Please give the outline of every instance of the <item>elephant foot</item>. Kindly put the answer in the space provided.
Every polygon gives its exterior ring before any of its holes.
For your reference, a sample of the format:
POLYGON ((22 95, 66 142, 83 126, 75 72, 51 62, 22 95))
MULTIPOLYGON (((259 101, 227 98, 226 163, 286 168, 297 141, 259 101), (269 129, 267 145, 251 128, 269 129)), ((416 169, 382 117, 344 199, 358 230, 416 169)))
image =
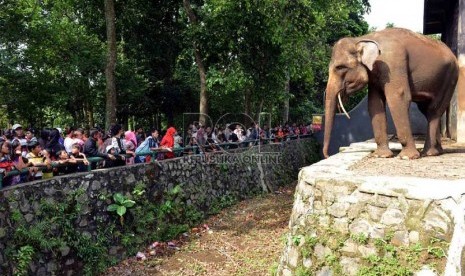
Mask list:
POLYGON ((418 158, 420 157, 420 153, 416 148, 410 149, 412 148, 405 148, 398 154, 398 158, 405 160, 419 159, 418 158))
POLYGON ((381 149, 376 149, 371 155, 372 157, 379 158, 390 158, 394 156, 393 152, 388 148, 383 148, 381 149))
POLYGON ((443 152, 443 150, 441 146, 437 146, 439 147, 434 147, 427 149, 426 148, 421 152, 421 156, 425 157, 432 156, 437 156, 442 154, 443 152))

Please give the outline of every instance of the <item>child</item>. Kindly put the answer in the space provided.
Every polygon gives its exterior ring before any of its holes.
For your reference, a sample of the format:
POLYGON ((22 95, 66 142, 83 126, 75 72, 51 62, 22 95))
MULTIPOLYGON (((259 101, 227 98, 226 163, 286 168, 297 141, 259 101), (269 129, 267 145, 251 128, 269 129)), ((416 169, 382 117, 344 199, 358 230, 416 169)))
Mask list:
POLYGON ((54 169, 54 175, 62 175, 67 174, 74 173, 77 171, 77 167, 76 160, 73 158, 75 157, 71 158, 70 157, 66 151, 67 150, 59 150, 56 154, 56 159, 55 163, 57 163, 61 165, 54 169))
POLYGON ((80 144, 76 143, 72 145, 71 158, 74 158, 77 162, 78 166, 77 167, 77 171, 79 172, 83 172, 87 171, 87 167, 89 164, 85 154, 81 152, 81 148, 80 144))
MULTIPOLYGON (((42 147, 39 143, 34 141, 28 144, 28 148, 29 152, 26 157, 34 166, 39 167, 47 167, 43 170, 47 170, 47 171, 51 169, 51 162, 50 157, 48 152, 42 148, 42 147)), ((53 177, 53 173, 39 171, 34 175, 34 180, 44 179, 53 177)))
POLYGON ((117 154, 117 151, 113 145, 108 145, 106 148, 106 153, 115 157, 115 159, 109 159, 105 160, 104 168, 108 168, 113 167, 120 166, 125 164, 124 159, 125 161, 125 157, 126 156, 117 154))

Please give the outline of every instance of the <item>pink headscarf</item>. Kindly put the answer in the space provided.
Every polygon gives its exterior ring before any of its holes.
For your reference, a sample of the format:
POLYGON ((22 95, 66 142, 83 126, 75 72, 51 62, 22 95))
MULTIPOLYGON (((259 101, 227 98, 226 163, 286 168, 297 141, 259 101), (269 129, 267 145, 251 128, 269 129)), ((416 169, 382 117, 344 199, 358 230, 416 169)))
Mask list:
POLYGON ((137 141, 135 133, 131 131, 126 131, 125 134, 125 138, 127 141, 131 141, 133 142, 135 147, 137 147, 137 141))

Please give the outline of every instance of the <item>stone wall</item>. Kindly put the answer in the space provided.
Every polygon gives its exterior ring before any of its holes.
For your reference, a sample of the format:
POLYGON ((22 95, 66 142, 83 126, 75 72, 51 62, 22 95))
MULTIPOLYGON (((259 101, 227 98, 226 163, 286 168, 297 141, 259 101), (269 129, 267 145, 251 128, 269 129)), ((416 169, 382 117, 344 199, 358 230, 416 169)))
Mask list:
POLYGON ((223 199, 239 199, 270 190, 295 179, 298 171, 301 167, 317 160, 317 148, 313 138, 296 140, 239 150, 233 153, 188 156, 154 163, 128 166, 58 177, 45 181, 38 181, 7 188, 0 191, 0 275, 7 275, 27 271, 32 275, 48 275, 95 274, 102 270, 104 266, 116 262, 130 254, 140 246, 148 245, 153 237, 150 233, 168 229, 165 225, 153 225, 161 211, 169 220, 182 219, 193 219, 189 216, 207 215, 213 207, 219 208, 223 199), (115 203, 113 196, 119 192, 126 198, 136 202, 120 220, 114 212, 107 211, 108 206, 115 203), (172 206, 176 204, 183 207, 175 210, 172 206), (181 212, 192 212, 186 215, 181 212))
MULTIPOLYGON (((277 275, 412 275, 421 271, 425 273, 420 275, 463 275, 464 259, 462 254, 465 243, 465 179, 447 180, 410 177, 392 177, 376 175, 361 177, 348 168, 369 155, 376 145, 364 143, 357 145, 353 145, 343 152, 301 170, 299 177, 286 245, 280 261, 277 275)), ((391 143, 391 148, 400 149, 400 145, 391 143)))

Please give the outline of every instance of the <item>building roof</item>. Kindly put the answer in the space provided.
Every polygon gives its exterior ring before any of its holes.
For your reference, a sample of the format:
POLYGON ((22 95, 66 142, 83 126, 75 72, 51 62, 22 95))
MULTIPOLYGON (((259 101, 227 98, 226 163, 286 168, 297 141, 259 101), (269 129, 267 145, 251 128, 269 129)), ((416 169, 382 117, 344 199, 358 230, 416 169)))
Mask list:
POLYGON ((425 0, 424 3, 423 34, 432 34, 443 33, 444 30, 452 13, 452 8, 456 6, 457 0, 425 0))

